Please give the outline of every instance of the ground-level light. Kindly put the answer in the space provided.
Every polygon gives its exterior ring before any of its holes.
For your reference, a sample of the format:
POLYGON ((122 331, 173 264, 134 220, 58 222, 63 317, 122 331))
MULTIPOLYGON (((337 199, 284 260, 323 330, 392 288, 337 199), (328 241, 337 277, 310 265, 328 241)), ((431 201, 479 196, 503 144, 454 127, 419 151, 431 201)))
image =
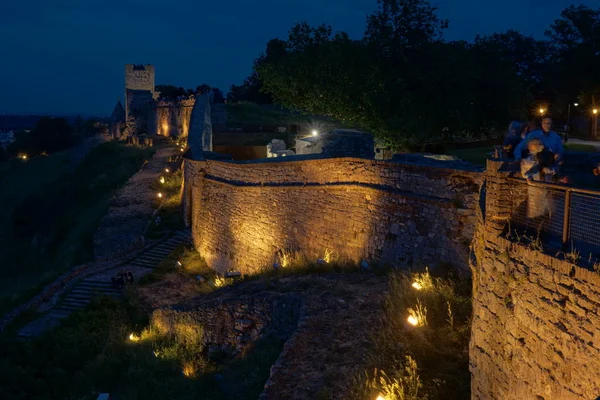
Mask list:
POLYGON ((380 394, 380 395, 377 396, 376 400, 386 400, 386 398, 384 396, 380 394))
POLYGON ((422 285, 421 284, 417 282, 413 282, 411 286, 415 289, 417 290, 421 290, 422 289, 422 285))
POLYGON ((139 341, 140 339, 140 337, 134 333, 131 333, 129 336, 129 340, 135 342, 139 341))
POLYGON ((419 323, 418 319, 411 315, 412 316, 409 316, 407 320, 411 325, 415 326, 419 325, 419 323))

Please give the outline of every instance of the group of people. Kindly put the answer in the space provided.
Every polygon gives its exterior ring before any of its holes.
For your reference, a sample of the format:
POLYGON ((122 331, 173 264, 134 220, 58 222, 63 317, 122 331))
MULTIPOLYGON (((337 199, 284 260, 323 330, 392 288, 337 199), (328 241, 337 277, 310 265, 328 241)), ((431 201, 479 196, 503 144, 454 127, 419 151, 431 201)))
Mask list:
POLYGON ((541 121, 541 128, 536 128, 535 123, 531 122, 524 124, 517 121, 512 121, 509 126, 508 132, 504 139, 503 150, 505 156, 520 163, 520 168, 522 176, 528 180, 563 183, 568 183, 568 177, 559 173, 564 157, 564 150, 561 137, 556 132, 552 130, 552 119, 548 117, 544 117, 541 121))
POLYGON ((131 271, 127 270, 128 271, 122 271, 114 277, 111 277, 112 284, 114 288, 118 289, 122 289, 125 285, 129 285, 133 283, 134 279, 133 275, 131 271))

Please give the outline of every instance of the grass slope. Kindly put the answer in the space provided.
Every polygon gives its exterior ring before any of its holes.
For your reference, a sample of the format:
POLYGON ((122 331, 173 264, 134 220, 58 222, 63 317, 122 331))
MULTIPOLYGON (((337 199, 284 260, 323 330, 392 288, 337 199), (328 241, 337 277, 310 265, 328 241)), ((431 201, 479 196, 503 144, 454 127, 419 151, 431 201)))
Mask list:
POLYGON ((4 245, 0 248, 0 262, 3 278, 0 282, 0 313, 4 312, 37 292, 41 287, 72 266, 91 260, 93 235, 101 218, 105 214, 112 196, 142 165, 151 155, 153 150, 127 146, 114 142, 101 145, 92 150, 73 173, 68 171, 69 155, 65 152, 24 162, 13 161, 2 167, 1 183, 3 190, 2 205, 0 209, 0 239, 4 245))

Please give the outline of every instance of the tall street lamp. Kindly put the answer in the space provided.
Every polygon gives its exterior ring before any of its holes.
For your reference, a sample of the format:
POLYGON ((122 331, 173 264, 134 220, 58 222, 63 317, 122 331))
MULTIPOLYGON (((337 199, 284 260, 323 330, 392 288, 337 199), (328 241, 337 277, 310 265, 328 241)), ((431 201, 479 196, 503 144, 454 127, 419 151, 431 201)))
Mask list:
MULTIPOLYGON (((570 114, 571 104, 570 102, 568 105, 568 112, 566 128, 565 135, 565 144, 568 140, 568 136, 570 129, 570 114)), ((572 103, 575 107, 576 107, 580 104, 576 103, 572 103)))
POLYGON ((594 132, 593 137, 596 138, 597 136, 598 117, 598 113, 600 111, 596 108, 595 107, 592 111, 594 118, 594 132))

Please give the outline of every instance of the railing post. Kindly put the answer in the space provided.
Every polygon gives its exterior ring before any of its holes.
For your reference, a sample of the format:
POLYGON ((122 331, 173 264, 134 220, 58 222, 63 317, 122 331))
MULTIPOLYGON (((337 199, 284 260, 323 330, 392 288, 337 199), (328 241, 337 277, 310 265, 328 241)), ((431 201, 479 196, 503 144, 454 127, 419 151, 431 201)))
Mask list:
POLYGON ((570 204, 572 191, 569 189, 565 191, 564 213, 563 226, 563 231, 562 240, 563 246, 567 246, 569 238, 570 216, 570 204))

